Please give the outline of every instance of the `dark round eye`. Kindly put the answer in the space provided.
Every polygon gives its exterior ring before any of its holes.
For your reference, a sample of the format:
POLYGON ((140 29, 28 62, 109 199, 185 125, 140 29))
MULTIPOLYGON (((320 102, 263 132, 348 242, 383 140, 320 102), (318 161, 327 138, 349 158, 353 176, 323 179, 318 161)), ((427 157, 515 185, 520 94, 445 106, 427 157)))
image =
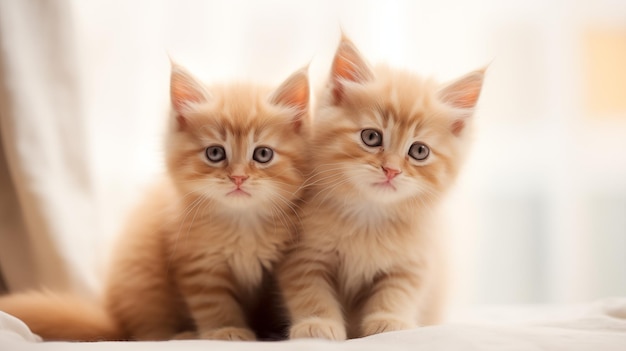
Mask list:
POLYGON ((408 153, 410 157, 414 158, 415 160, 422 161, 428 158, 430 151, 429 147, 422 143, 418 142, 412 144, 410 148, 408 153))
POLYGON ((376 130, 372 129, 364 129, 361 133, 361 137, 364 144, 368 146, 373 147, 381 146, 382 144, 382 133, 376 130))
POLYGON ((253 155, 253 159, 258 162, 261 163, 266 163, 272 160, 274 153, 272 149, 268 147, 257 147, 254 151, 253 155))
POLYGON ((219 162, 225 159, 226 157, 225 151, 223 147, 215 145, 216 146, 211 146, 206 149, 205 152, 207 159, 212 162, 219 162))

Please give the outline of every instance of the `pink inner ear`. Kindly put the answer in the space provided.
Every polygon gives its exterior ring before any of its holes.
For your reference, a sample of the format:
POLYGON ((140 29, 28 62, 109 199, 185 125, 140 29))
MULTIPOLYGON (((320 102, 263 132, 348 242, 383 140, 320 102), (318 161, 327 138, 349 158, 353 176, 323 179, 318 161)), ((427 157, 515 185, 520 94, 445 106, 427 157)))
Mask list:
MULTIPOLYGON (((443 88, 438 94, 438 98, 449 106, 460 109, 467 109, 471 115, 471 109, 475 107, 480 95, 484 78, 484 70, 477 70, 451 83, 443 88)), ((454 120, 451 125, 451 131, 455 136, 459 136, 462 133, 466 126, 466 120, 469 116, 454 120)))
POLYGON ((447 96, 448 103, 453 106, 457 108, 461 108, 466 109, 474 108, 477 102, 480 95, 480 85, 478 85, 474 82, 460 82, 460 84, 455 86, 456 91, 451 91, 447 96))
POLYGON ((170 81, 170 96, 172 105, 176 114, 176 122, 179 130, 186 128, 188 121, 185 115, 190 104, 203 102, 207 101, 209 96, 202 84, 183 68, 172 62, 170 81))
POLYGON ((206 100, 206 98, 202 92, 198 91, 198 88, 191 85, 187 80, 182 77, 177 77, 173 76, 171 83, 171 97, 172 103, 176 111, 180 113, 190 103, 197 103, 202 102, 206 100))
POLYGON ((308 109, 310 91, 307 72, 307 68, 303 68, 290 76, 274 93, 270 99, 271 103, 294 108, 296 111, 292 121, 293 126, 296 132, 299 132, 308 109))
POLYGON ((333 77, 337 80, 341 79, 355 82, 360 80, 357 70, 356 64, 349 57, 354 56, 355 52, 346 50, 342 50, 335 59, 333 69, 333 77))
POLYGON ((303 75, 301 76, 292 77, 288 80, 276 91, 275 95, 272 99, 274 103, 295 108, 299 110, 306 110, 309 100, 309 89, 307 77, 303 75))
POLYGON ((333 97, 336 103, 342 102, 344 91, 343 82, 346 81, 361 83, 368 81, 374 76, 367 64, 351 41, 344 37, 340 43, 334 58, 331 74, 332 91, 333 97))
POLYGON ((172 62, 170 81, 170 96, 172 105, 177 114, 182 115, 186 112, 187 107, 191 104, 205 102, 209 100, 209 95, 201 82, 194 77, 182 67, 172 62))
POLYGON ((480 96, 484 75, 484 70, 473 72, 448 85, 441 91, 439 95, 442 101, 456 108, 467 109, 474 108, 480 96))

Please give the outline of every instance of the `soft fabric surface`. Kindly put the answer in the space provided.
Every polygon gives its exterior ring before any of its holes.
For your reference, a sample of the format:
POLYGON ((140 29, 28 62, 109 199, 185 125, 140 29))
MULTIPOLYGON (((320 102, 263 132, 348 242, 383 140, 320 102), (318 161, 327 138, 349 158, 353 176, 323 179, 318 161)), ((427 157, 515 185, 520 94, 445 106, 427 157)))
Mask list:
POLYGON ((256 350, 323 350, 327 351, 360 350, 382 350, 386 351, 405 350, 430 350, 449 351, 491 350, 498 351, 519 350, 614 351, 626 351, 626 298, 604 299, 590 305, 561 307, 551 306, 521 306, 481 309, 456 317, 460 322, 400 332, 381 334, 365 338, 336 343, 318 340, 302 340, 282 342, 230 342, 195 340, 191 341, 74 343, 60 342, 40 343, 22 322, 6 314, 0 314, 0 350, 76 350, 126 350, 130 351, 149 350, 163 351, 188 350, 220 350, 233 351, 256 350))

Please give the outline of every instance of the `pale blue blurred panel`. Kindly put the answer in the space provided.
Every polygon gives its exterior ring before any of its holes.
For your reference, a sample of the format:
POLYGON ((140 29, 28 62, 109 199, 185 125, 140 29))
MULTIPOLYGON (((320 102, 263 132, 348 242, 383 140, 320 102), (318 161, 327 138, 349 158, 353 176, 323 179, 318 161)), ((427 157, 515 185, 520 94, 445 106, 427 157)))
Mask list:
POLYGON ((626 192, 615 192, 613 193, 602 193, 590 194, 588 202, 590 244, 589 249, 591 254, 590 281, 589 291, 593 296, 623 296, 626 292, 626 192))
POLYGON ((475 300, 478 304, 543 302, 546 298, 546 280, 547 250, 546 196, 539 188, 514 192, 492 193, 485 196, 482 205, 481 218, 483 230, 478 247, 478 283, 475 287, 475 300))

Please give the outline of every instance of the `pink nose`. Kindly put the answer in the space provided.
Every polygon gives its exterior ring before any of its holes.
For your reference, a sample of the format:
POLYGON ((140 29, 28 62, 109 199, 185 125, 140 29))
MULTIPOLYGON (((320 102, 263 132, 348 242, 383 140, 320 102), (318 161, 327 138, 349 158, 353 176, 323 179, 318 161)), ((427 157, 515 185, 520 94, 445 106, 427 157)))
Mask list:
POLYGON ((243 182, 249 178, 249 176, 237 175, 235 176, 229 176, 229 177, 234 184, 235 182, 235 185, 240 186, 243 182))
POLYGON ((401 173, 401 170, 396 169, 388 166, 383 166, 382 168, 388 180, 390 180, 394 178, 399 174, 401 173))

